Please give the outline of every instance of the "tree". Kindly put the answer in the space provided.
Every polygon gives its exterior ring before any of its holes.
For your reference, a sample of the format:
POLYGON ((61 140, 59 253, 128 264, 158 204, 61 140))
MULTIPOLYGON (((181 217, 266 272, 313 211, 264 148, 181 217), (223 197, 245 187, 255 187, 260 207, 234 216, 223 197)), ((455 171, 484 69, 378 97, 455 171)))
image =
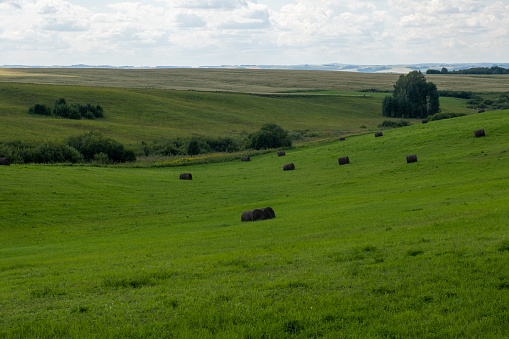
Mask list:
POLYGON ((36 104, 28 109, 30 114, 34 114, 50 116, 52 113, 52 111, 50 107, 44 104, 36 104))
POLYGON ((106 154, 112 162, 119 162, 134 161, 136 157, 135 153, 130 150, 125 150, 123 145, 111 138, 106 137, 95 131, 92 131, 87 133, 67 138, 67 145, 76 149, 81 153, 86 161, 90 161, 94 159, 95 155, 102 153, 106 154))
POLYGON ((406 75, 401 75, 395 85, 393 95, 384 98, 382 109, 383 115, 388 117, 407 118, 425 118, 428 116, 439 112, 439 97, 436 85, 431 82, 427 82, 423 74, 419 71, 413 71, 406 75))
POLYGON ((249 135, 247 142, 247 148, 260 149, 267 149, 272 148, 287 147, 291 146, 292 142, 288 135, 288 132, 281 127, 273 123, 269 123, 262 126, 259 131, 249 135))

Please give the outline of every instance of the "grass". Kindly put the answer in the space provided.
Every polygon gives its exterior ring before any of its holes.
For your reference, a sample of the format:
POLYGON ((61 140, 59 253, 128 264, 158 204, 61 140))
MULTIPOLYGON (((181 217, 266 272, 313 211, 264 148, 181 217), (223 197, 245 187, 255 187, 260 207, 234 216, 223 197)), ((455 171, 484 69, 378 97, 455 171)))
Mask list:
POLYGON ((508 211, 508 157, 509 111, 497 111, 384 131, 384 137, 376 138, 371 134, 349 137, 344 141, 288 150, 283 158, 271 153, 253 156, 248 164, 239 161, 178 167, 141 168, 22 165, 1 167, 0 215, 2 234, 0 246, 0 337, 17 338, 93 337, 98 338, 134 337, 305 338, 383 338, 387 337, 450 338, 503 338, 509 336, 508 211), (242 224, 239 217, 244 210, 272 206, 276 219, 242 224), (193 181, 178 181, 180 172, 192 172, 193 181), (339 167, 336 158, 347 155, 352 163, 339 167), (406 165, 405 155, 417 154, 419 162, 406 165), (294 162, 297 170, 282 172, 282 164, 294 162), (485 138, 474 138, 473 130, 485 128, 485 138))
MULTIPOLYGON (((54 141, 59 142, 70 136, 97 129, 103 134, 121 142, 130 148, 141 149, 143 142, 150 143, 155 140, 166 140, 181 137, 187 138, 195 134, 210 136, 244 136, 257 130, 265 123, 274 122, 289 130, 310 130, 321 138, 362 133, 377 130, 380 123, 387 119, 381 115, 381 104, 385 93, 331 92, 323 96, 320 91, 313 94, 254 95, 238 93, 217 93, 189 91, 172 91, 157 89, 113 88, 9 83, 0 83, 0 115, 4 127, 0 141, 20 140, 38 142, 54 141), (68 103, 99 104, 104 107, 105 118, 94 120, 72 120, 30 115, 27 109, 38 102, 53 107, 55 100, 65 98, 68 103)), ((450 98, 442 98, 442 111, 471 113, 475 111, 466 109, 464 100, 450 98)), ((412 123, 421 123, 418 119, 412 123)))
MULTIPOLYGON (((135 88, 144 88, 174 90, 223 91, 249 93, 285 93, 291 91, 315 90, 354 91, 360 91, 374 88, 380 90, 392 90, 400 74, 382 74, 326 71, 280 70, 203 69, 140 69, 132 70, 110 69, 67 69, 63 68, 51 69, 44 68, 36 69, 10 69, 0 69, 0 82, 30 83, 75 86, 135 88)), ((439 90, 449 90, 483 92, 506 92, 508 75, 426 75, 426 78, 435 83, 439 90)))

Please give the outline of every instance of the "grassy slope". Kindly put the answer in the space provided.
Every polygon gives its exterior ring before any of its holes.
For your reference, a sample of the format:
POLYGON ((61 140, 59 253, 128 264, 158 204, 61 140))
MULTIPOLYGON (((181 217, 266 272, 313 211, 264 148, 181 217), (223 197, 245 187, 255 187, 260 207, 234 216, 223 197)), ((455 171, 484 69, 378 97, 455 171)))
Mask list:
POLYGON ((0 336, 155 337, 284 337, 295 335, 302 337, 507 337, 509 333, 509 277, 508 198, 509 178, 508 173, 509 111, 499 111, 385 131, 382 139, 368 135, 349 137, 347 141, 289 151, 284 158, 269 154, 253 158, 251 163, 234 162, 186 167, 193 175, 193 181, 178 181, 179 168, 156 168, 146 169, 43 166, 14 166, 1 168, 0 219, 3 225, 0 245, 0 336), (239 222, 243 210, 272 205, 277 219, 252 223, 239 222), (338 156, 350 156, 351 165, 337 166, 338 156), (420 162, 405 164, 405 155, 416 153, 420 162), (474 129, 485 128, 487 137, 474 139, 474 129), (297 170, 283 173, 282 164, 294 162, 297 170))
MULTIPOLYGON (((345 135, 359 132, 362 125, 373 131, 385 118, 381 114, 381 103, 385 94, 373 93, 337 92, 327 95, 298 95, 264 96, 234 93, 216 93, 189 91, 174 91, 151 89, 110 88, 23 84, 0 83, 0 115, 4 129, 0 137, 0 141, 17 140, 52 141, 60 141, 69 136, 88 130, 97 130, 128 145, 135 145, 143 141, 148 142, 163 138, 188 137, 195 133, 210 136, 238 135, 244 132, 253 132, 266 122, 274 122, 289 130, 302 130, 309 129, 316 132, 345 135), (43 103, 52 107, 55 100, 64 97, 68 103, 93 104, 101 104, 105 110, 105 118, 93 121, 61 119, 28 115, 28 108, 36 103, 43 103)), ((458 99, 442 98, 442 111, 447 112, 472 112, 462 106, 465 102, 458 99)))

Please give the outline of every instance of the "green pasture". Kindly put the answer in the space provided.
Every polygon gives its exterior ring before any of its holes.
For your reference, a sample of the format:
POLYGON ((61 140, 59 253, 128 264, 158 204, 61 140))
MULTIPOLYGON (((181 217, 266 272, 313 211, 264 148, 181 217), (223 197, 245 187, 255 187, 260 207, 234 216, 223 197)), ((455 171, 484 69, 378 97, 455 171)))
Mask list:
MULTIPOLYGON (((0 166, 0 338, 457 338, 507 338, 509 334, 509 194, 509 110, 472 115, 385 131, 383 137, 375 138, 372 133, 348 137, 343 141, 291 149, 281 158, 272 153, 252 157, 250 162, 235 161, 170 168, 146 168, 37 165, 0 166), (240 222, 242 211, 271 206, 277 218, 258 222, 240 222), (178 179, 181 172, 191 172, 194 180, 182 181, 178 179), (294 162, 296 171, 282 171, 283 164, 294 162), (474 138, 474 130, 484 128, 487 137, 474 138), (406 164, 406 155, 416 154, 419 162, 406 164), (349 156, 350 164, 338 166, 338 157, 349 156)), ((53 87, 69 99, 87 98, 104 106, 107 120, 87 123, 105 125, 132 142, 150 137, 131 123, 148 111, 111 108, 101 100, 126 101, 124 108, 154 102, 153 108, 172 105, 193 112, 192 106, 201 98, 213 109, 229 113, 217 119, 233 129, 235 108, 242 101, 249 107, 262 99, 256 115, 242 118, 257 120, 266 106, 283 99, 262 98, 244 95, 216 96, 210 101, 207 94, 151 91, 53 87), (136 136, 123 135, 126 129, 136 136)), ((298 107, 316 99, 296 98, 283 116, 290 129, 299 128, 298 107)), ((332 106, 349 101, 339 95, 322 104, 323 113, 305 123, 320 125, 314 120, 332 120, 332 106)), ((65 125, 86 123, 26 117, 48 126, 61 126, 55 134, 66 135, 65 125)), ((23 100, 12 102, 12 113, 2 113, 3 122, 11 114, 19 117, 23 100)), ((161 125, 166 113, 150 113, 155 125, 161 125)), ((35 97, 54 100, 46 85, 35 97)), ((366 98, 364 103, 376 106, 379 99, 366 98)), ((181 128, 186 122, 173 123, 181 128)))
MULTIPOLYGON (((81 134, 86 131, 96 130, 123 143, 127 146, 137 148, 143 142, 149 143, 156 140, 190 137, 195 134, 209 136, 241 136, 258 130, 263 124, 273 122, 290 131, 299 130, 308 130, 322 137, 357 134, 377 130, 380 123, 388 118, 382 117, 381 104, 385 94, 333 91, 287 94, 256 95, 241 93, 174 91, 157 89, 111 88, 11 83, 0 83, 0 118, 2 122, 0 141, 16 140, 42 142, 54 141, 59 142, 72 135, 81 134), (101 105, 104 109, 105 118, 93 120, 74 120, 28 114, 28 108, 38 103, 52 107, 58 98, 65 98, 68 103, 101 105)), ((441 98, 442 112, 473 113, 465 107, 465 100, 450 98, 441 98)), ((412 123, 420 123, 419 119, 412 123)))

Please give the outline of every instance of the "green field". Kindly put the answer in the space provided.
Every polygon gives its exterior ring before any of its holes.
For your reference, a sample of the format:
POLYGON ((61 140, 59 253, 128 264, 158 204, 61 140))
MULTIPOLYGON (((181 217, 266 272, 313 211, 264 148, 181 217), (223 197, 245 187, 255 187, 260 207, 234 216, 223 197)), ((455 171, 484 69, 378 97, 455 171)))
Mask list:
MULTIPOLYGON (((103 87, 91 87, 72 85, 49 85, 0 82, 0 116, 3 128, 0 141, 21 140, 36 142, 61 141, 70 136, 92 130, 96 130, 123 143, 127 146, 139 150, 141 142, 149 143, 155 140, 191 137, 196 134, 206 136, 244 136, 257 130, 265 123, 275 123, 290 131, 310 130, 320 138, 350 135, 375 131, 386 118, 382 116, 381 103, 386 93, 370 93, 335 91, 336 90, 263 95, 258 94, 223 92, 207 92, 159 89, 103 87), (68 103, 99 104, 104 108, 105 118, 96 120, 73 120, 51 117, 28 115, 28 109, 35 104, 45 104, 52 107, 58 98, 65 98, 68 103)), ((443 112, 465 113, 469 114, 476 111, 466 108, 465 100, 450 98, 441 98, 441 107, 443 112)), ((334 86, 333 82, 322 85, 334 86)), ((419 119, 411 123, 420 123, 419 119)))
MULTIPOLYGON (((362 96, 343 92, 277 97, 235 93, 209 93, 153 89, 24 84, 0 83, 2 139, 54 140, 93 127, 130 145, 170 134, 187 136, 193 133, 220 135, 235 129, 255 130, 264 111, 268 120, 285 119, 281 125, 290 130, 304 127, 325 133, 331 123, 347 140, 305 144, 287 151, 283 158, 272 152, 251 157, 251 162, 232 161, 179 167, 149 167, 69 165, 22 165, 0 166, 0 338, 505 338, 509 337, 509 173, 509 110, 495 111, 383 131, 383 137, 375 138, 376 124, 384 120, 379 114, 382 95, 362 96), (107 117, 102 121, 74 121, 28 116, 23 108, 33 100, 52 103, 55 96, 103 104, 107 117), (276 219, 253 222, 240 222, 242 211, 268 206, 274 208, 276 219), (168 112, 186 111, 181 121, 169 121, 168 112), (416 154, 419 162, 406 164, 406 155, 416 154), (183 171, 194 175, 191 181, 178 180, 183 171), (282 171, 283 164, 295 163, 296 171, 282 171), (339 166, 338 157, 349 156, 350 164, 339 166), (361 124, 369 125, 364 134, 354 135, 361 124), (486 137, 474 138, 474 130, 486 130, 486 137), (340 113, 334 113, 338 107, 349 107, 340 113), (184 121, 193 116, 194 125, 184 121), (207 106, 211 116, 203 115, 207 106)), ((447 99, 448 106, 462 110, 461 102, 447 99)))

